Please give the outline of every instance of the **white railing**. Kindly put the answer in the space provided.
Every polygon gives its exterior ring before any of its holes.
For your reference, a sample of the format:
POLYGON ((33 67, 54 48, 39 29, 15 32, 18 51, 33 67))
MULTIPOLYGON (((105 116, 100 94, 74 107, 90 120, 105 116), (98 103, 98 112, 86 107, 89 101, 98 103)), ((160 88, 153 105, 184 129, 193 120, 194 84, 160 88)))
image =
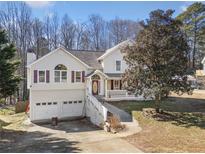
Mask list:
POLYGON ((93 95, 89 94, 87 94, 86 101, 86 116, 89 117, 90 117, 91 122, 99 126, 102 123, 107 120, 107 108, 103 106, 103 104, 96 99, 93 95))
POLYGON ((107 90, 107 97, 110 98, 123 97, 134 97, 134 95, 132 95, 128 94, 127 90, 107 90))

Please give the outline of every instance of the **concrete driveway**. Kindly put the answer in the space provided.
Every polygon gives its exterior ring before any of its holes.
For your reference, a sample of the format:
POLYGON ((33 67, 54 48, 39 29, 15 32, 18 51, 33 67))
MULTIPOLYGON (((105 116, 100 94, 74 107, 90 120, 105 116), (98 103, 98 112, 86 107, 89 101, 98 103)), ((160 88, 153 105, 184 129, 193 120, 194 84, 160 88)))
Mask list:
POLYGON ((19 136, 17 140, 15 140, 15 144, 7 145, 9 146, 0 150, 2 152, 99 152, 103 153, 107 152, 114 153, 124 152, 128 153, 143 152, 138 149, 121 138, 122 137, 135 133, 140 130, 136 124, 136 126, 130 123, 130 126, 124 131, 120 133, 114 134, 108 133, 94 126, 86 120, 85 119, 81 120, 75 121, 60 122, 58 126, 54 127, 49 124, 40 125, 32 124, 29 125, 25 134, 19 136), (130 130, 135 130, 134 132, 130 130))

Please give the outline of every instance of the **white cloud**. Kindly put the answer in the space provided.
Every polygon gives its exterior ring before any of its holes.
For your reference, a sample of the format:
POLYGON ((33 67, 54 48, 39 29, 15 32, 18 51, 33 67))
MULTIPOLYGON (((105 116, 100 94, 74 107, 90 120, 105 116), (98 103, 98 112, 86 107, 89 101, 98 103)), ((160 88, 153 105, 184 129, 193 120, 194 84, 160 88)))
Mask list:
POLYGON ((181 5, 181 10, 184 11, 186 11, 188 7, 187 5, 183 5, 182 7, 181 5))
MULTIPOLYGON (((182 12, 186 11, 188 7, 194 3, 196 2, 193 1, 188 1, 184 2, 185 3, 181 6, 180 7, 180 11, 182 12)), ((204 5, 205 3, 205 2, 201 1, 204 5)))
POLYGON ((52 2, 46 1, 26 1, 26 2, 30 7, 35 8, 41 8, 48 7, 52 5, 52 2))

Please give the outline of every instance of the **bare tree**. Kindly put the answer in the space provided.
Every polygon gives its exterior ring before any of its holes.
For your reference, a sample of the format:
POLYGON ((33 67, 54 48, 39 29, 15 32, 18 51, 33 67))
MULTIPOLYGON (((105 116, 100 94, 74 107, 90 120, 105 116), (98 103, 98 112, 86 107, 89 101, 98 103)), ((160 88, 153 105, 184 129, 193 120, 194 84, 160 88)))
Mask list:
POLYGON ((105 38, 103 37, 105 34, 105 25, 106 23, 101 16, 97 15, 90 15, 89 18, 89 31, 91 39, 91 48, 95 50, 99 50, 104 49, 105 45, 104 46, 105 40, 105 38))
POLYGON ((22 74, 23 78, 23 80, 20 88, 23 88, 23 92, 22 90, 19 92, 22 92, 22 98, 20 98, 24 100, 28 97, 27 88, 26 83, 27 85, 26 78, 26 59, 27 54, 26 53, 27 49, 31 46, 29 46, 31 43, 30 37, 31 31, 30 24, 31 26, 31 10, 23 1, 21 4, 20 2, 18 6, 17 4, 17 7, 19 11, 16 11, 16 17, 18 25, 19 32, 17 46, 19 47, 21 55, 21 62, 22 60, 20 74, 22 74))
POLYGON ((75 39, 76 26, 73 21, 69 18, 67 14, 65 14, 62 20, 61 29, 61 34, 62 44, 66 47, 64 48, 71 49, 74 47, 74 39, 75 41, 74 37, 75 39))
POLYGON ((32 27, 33 33, 33 43, 34 49, 38 60, 39 57, 41 45, 41 41, 40 41, 43 36, 43 23, 37 18, 36 17, 33 21, 32 27))
POLYGON ((87 27, 86 23, 79 23, 79 21, 76 25, 76 49, 79 50, 77 49, 82 49, 81 47, 82 41, 81 43, 83 35, 83 34, 86 29, 86 25, 87 27))
POLYGON ((112 42, 113 46, 115 44, 117 44, 127 39, 134 39, 141 28, 140 27, 138 23, 139 22, 137 22, 130 20, 124 20, 116 17, 115 19, 110 21, 109 24, 109 29, 110 35, 112 42))
POLYGON ((48 43, 48 49, 51 50, 51 35, 52 31, 51 24, 51 19, 50 15, 48 15, 45 17, 44 28, 45 37, 48 43))
POLYGON ((51 45, 51 49, 56 49, 58 47, 59 41, 59 21, 57 13, 54 13, 51 20, 51 43, 52 41, 51 45))

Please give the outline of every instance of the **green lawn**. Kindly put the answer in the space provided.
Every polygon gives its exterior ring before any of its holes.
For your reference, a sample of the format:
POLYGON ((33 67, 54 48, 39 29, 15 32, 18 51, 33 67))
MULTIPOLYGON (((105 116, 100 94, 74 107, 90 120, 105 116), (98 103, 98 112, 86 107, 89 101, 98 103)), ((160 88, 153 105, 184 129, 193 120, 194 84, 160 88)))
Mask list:
POLYGON ((132 112, 133 116, 137 119, 142 130, 140 133, 124 138, 126 140, 137 147, 146 152, 205 152, 205 99, 199 99, 194 97, 190 98, 174 97, 162 102, 160 108, 164 110, 165 114, 158 114, 148 118, 143 115, 142 110, 144 108, 151 108, 155 107, 154 101, 132 101, 112 102, 112 104, 130 113, 132 112))
MULTIPOLYGON (((170 98, 162 101, 160 105, 160 108, 167 111, 176 112, 205 112, 205 99, 199 99, 181 98, 172 97, 170 98)), ((155 105, 154 101, 120 101, 118 102, 109 102, 112 104, 130 113, 133 111, 142 111, 143 108, 154 108, 155 106, 155 105)))

